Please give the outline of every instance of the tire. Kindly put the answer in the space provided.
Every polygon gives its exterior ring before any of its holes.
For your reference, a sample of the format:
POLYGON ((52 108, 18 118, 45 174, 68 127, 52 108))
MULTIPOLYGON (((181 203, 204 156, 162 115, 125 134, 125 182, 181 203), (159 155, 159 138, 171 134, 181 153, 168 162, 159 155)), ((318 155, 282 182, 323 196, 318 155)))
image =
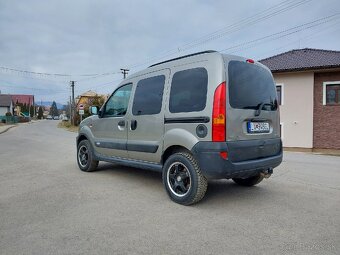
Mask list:
POLYGON ((93 153, 92 148, 89 141, 87 140, 83 140, 78 144, 77 149, 77 162, 80 169, 81 170, 85 172, 89 172, 94 171, 97 167, 99 162, 98 161, 93 159, 93 153))
POLYGON ((163 167, 163 172, 162 177, 165 188, 170 198, 175 202, 184 205, 190 205, 196 203, 201 200, 204 196, 206 192, 208 183, 206 178, 203 175, 197 162, 191 154, 187 152, 179 152, 170 156, 166 161, 163 167))
POLYGON ((264 177, 259 174, 248 178, 243 179, 241 178, 233 178, 232 180, 236 183, 242 186, 248 186, 248 187, 256 185, 260 183, 264 178, 264 177))

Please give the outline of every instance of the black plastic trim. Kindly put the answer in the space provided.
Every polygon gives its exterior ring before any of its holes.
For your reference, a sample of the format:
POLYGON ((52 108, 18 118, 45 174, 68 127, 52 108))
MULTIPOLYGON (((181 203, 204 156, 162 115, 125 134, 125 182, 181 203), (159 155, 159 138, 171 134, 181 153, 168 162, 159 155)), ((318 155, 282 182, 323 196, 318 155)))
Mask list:
POLYGON ((115 157, 110 157, 99 154, 95 152, 94 155, 95 159, 101 161, 109 162, 118 164, 130 167, 140 168, 154 171, 158 172, 162 172, 163 166, 162 164, 148 162, 136 160, 132 160, 123 158, 115 157))
POLYGON ((180 123, 206 123, 210 122, 210 118, 206 116, 201 116, 203 117, 185 117, 169 118, 165 118, 164 121, 165 124, 180 123))
POLYGON ((274 138, 272 139, 251 140, 227 142, 199 142, 192 148, 192 152, 199 164, 204 176, 210 179, 235 178, 246 178, 257 174, 263 171, 277 167, 282 161, 282 143, 280 138, 274 138), (220 152, 228 152, 228 157, 226 160, 220 156, 220 152), (267 154, 271 149, 275 150, 271 153, 267 154))
POLYGON ((130 151, 144 152, 149 153, 154 153, 158 150, 159 146, 158 145, 146 144, 142 144, 128 143, 127 146, 127 150, 130 151))
POLYGON ((154 153, 158 150, 159 146, 158 145, 148 144, 141 144, 121 142, 107 142, 95 141, 95 146, 101 148, 113 149, 122 150, 135 151, 139 152, 154 153))
POLYGON ((185 58, 194 56, 208 53, 214 53, 218 51, 209 50, 208 51, 204 51, 196 53, 183 56, 176 58, 175 58, 168 60, 157 63, 150 66, 149 67, 149 68, 152 67, 166 63, 185 58))
POLYGON ((124 142, 109 142, 95 141, 94 143, 96 147, 103 148, 112 149, 123 150, 127 150, 127 146, 126 142, 122 143, 124 142))

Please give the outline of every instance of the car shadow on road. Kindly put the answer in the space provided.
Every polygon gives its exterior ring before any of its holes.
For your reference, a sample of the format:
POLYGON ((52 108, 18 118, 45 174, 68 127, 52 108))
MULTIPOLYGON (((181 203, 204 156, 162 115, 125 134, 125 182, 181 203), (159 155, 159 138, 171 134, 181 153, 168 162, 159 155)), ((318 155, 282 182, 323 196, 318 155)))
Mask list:
MULTIPOLYGON (((236 184, 231 180, 227 180, 209 180, 207 192, 203 200, 195 206, 199 206, 198 207, 207 205, 211 206, 214 205, 218 206, 222 203, 235 203, 236 200, 239 203, 247 202, 256 200, 259 201, 265 201, 271 197, 272 191, 268 185, 261 183, 257 186, 251 187, 244 187, 236 184)), ((113 177, 119 177, 131 183, 138 183, 142 182, 152 189, 156 187, 160 190, 163 189, 162 178, 162 174, 158 172, 150 171, 138 168, 128 167, 110 163, 101 163, 98 167, 96 172, 103 174, 107 174, 113 177)))
POLYGON ((230 204, 239 203, 239 204, 257 201, 258 202, 264 202, 271 198, 272 191, 268 185, 261 183, 256 186, 251 187, 247 187, 241 186, 235 183, 231 180, 225 180, 213 180, 209 181, 208 189, 204 199, 202 202, 202 206, 206 204, 210 206, 215 205, 219 206, 221 203, 226 204, 230 204))

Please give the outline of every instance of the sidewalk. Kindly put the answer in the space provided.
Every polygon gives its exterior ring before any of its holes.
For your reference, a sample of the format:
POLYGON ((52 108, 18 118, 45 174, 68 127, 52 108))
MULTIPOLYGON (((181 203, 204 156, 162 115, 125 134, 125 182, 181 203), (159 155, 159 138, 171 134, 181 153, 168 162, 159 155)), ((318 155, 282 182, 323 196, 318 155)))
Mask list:
POLYGON ((0 129, 0 134, 1 134, 16 126, 17 125, 4 125, 2 126, 1 124, 0 129))

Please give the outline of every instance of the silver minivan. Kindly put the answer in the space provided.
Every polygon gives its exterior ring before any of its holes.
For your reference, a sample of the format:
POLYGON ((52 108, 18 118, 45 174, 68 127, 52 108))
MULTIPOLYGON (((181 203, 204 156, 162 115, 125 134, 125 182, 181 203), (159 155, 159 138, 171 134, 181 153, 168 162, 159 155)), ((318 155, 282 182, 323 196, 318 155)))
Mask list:
POLYGON ((91 107, 93 115, 81 122, 77 142, 77 161, 80 169, 84 171, 94 171, 100 161, 104 161, 162 172, 163 183, 170 198, 177 203, 188 205, 198 202, 204 197, 209 179, 232 179, 235 183, 245 186, 253 186, 270 176, 274 169, 282 162, 282 145, 280 136, 279 111, 275 85, 270 70, 263 65, 250 59, 211 51, 206 51, 173 59, 156 64, 125 79, 112 94, 101 108, 91 107))

